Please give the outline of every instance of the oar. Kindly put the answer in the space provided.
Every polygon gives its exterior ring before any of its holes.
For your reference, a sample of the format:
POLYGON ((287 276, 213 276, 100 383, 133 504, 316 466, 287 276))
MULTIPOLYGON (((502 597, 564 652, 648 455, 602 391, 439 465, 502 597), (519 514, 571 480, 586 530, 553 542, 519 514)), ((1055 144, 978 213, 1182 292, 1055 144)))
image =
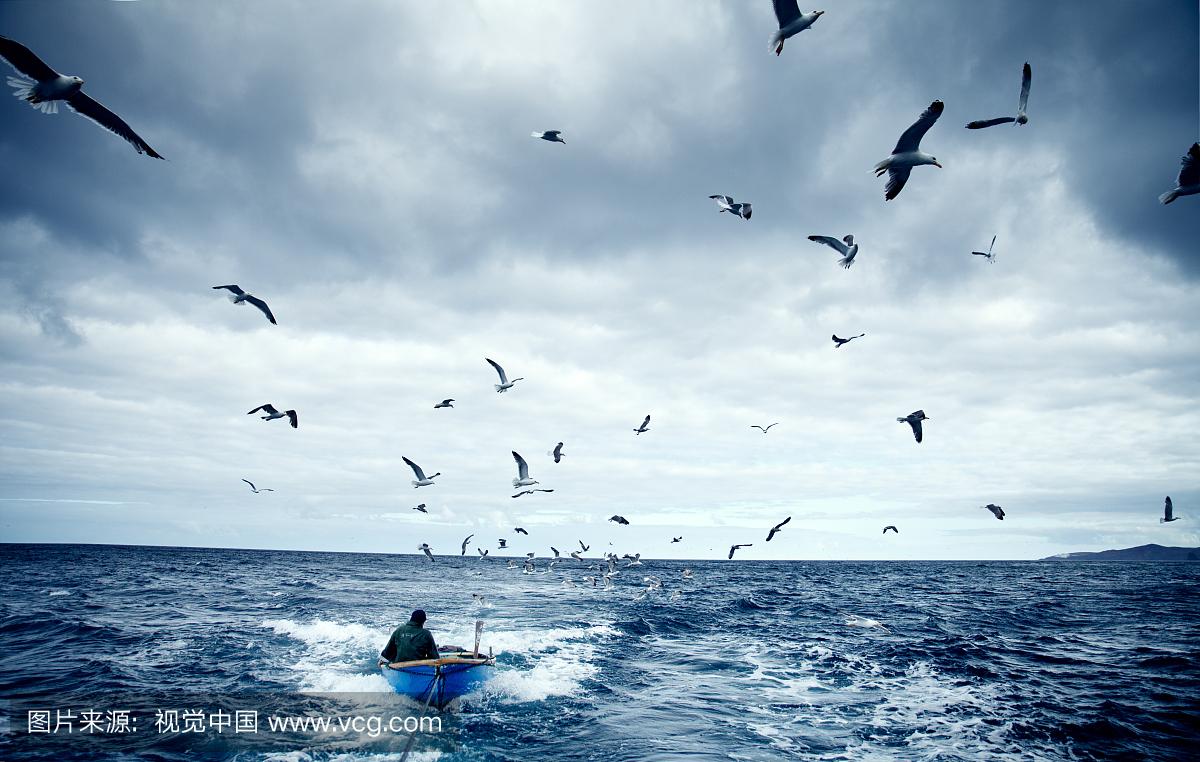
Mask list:
POLYGON ((473 653, 478 658, 482 630, 484 625, 483 620, 477 620, 475 623, 475 641, 473 653))

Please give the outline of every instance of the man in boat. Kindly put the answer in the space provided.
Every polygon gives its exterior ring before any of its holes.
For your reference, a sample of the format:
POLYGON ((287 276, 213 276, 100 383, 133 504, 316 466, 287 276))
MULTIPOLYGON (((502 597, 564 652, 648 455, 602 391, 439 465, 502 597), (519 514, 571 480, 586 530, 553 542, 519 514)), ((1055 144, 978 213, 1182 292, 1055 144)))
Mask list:
POLYGON ((439 658, 439 654, 432 634, 423 626, 427 618, 424 610, 418 609, 413 611, 409 621, 397 628, 392 634, 380 656, 381 660, 389 663, 439 658))

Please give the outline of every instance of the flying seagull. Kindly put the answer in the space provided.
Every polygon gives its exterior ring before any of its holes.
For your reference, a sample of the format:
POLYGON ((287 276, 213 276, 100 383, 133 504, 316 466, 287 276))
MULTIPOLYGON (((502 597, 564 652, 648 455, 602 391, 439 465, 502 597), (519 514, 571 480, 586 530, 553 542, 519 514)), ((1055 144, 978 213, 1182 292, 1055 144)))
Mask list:
POLYGON ((1003 520, 1005 516, 1005 511, 1000 506, 990 503, 983 507, 989 511, 999 520, 1003 520))
POLYGON ((710 195, 709 198, 716 201, 719 208, 719 212, 728 212, 745 220, 749 220, 752 215, 752 205, 746 202, 740 203, 735 203, 732 197, 725 195, 710 195))
POLYGON ((480 558, 486 557, 488 555, 489 551, 488 549, 478 548, 477 548, 480 558))
POLYGON ((731 546, 728 555, 728 559, 732 559, 736 550, 745 547, 749 547, 753 545, 752 543, 750 544, 736 544, 731 546))
POLYGON ((513 499, 517 498, 521 496, 532 494, 536 492, 551 493, 555 491, 553 489, 534 488, 536 489, 527 489, 517 493, 511 496, 513 499))
POLYGON ((1173 517, 1173 504, 1171 499, 1168 495, 1165 499, 1164 508, 1164 517, 1160 519, 1160 523, 1165 523, 1178 520, 1178 517, 1173 517))
POLYGON ((427 513, 426 505, 424 502, 413 507, 412 509, 423 513, 427 513))
POLYGON ((261 411, 267 414, 261 417, 262 420, 272 420, 287 417, 290 423, 293 428, 298 428, 298 417, 295 410, 287 410, 281 413, 269 403, 260 406, 248 412, 248 415, 261 411))
POLYGON ((829 246, 839 253, 843 257, 836 263, 848 270, 853 263, 860 246, 854 243, 853 234, 847 234, 840 241, 834 237, 819 235, 809 235, 808 240, 829 246))
POLYGON ((517 381, 524 380, 523 377, 514 379, 510 382, 507 378, 505 371, 501 366, 491 359, 484 358, 497 372, 500 380, 500 384, 494 386, 496 393, 502 393, 513 387, 517 381))
POLYGON ((1031 67, 1027 61, 1022 68, 1022 83, 1018 106, 1017 117, 1004 117, 985 120, 972 121, 966 125, 966 129, 980 129, 1007 123, 1014 123, 1021 126, 1028 122, 1026 111, 1031 82, 1031 67))
POLYGON ((640 427, 633 430, 635 434, 639 435, 649 430, 650 415, 648 413, 645 418, 640 427))
POLYGON ((629 521, 623 517, 619 515, 614 515, 607 521, 615 522, 621 525, 628 525, 629 521))
POLYGON ((514 532, 528 536, 529 533, 523 528, 521 527, 515 527, 514 532))
POLYGON ((129 142, 138 153, 159 159, 164 158, 155 151, 122 119, 82 91, 84 80, 76 76, 60 75, 25 46, 6 37, 0 36, 0 55, 20 76, 7 78, 8 85, 14 89, 14 96, 27 102, 34 108, 49 114, 57 113, 57 102, 62 101, 74 111, 129 142))
POLYGON ((422 543, 419 547, 430 560, 435 561, 432 551, 431 547, 426 543, 422 543))
POLYGON ((840 338, 835 335, 830 336, 835 344, 835 348, 839 348, 843 345, 857 338, 864 337, 865 333, 845 338, 840 338))
POLYGON ((402 455, 402 460, 412 469, 416 478, 410 483, 416 488, 433 485, 436 477, 440 476, 440 472, 435 473, 431 476, 426 476, 422 468, 406 457, 402 455))
POLYGON ((473 534, 467 536, 462 542, 461 547, 461 551, 460 555, 465 557, 465 553, 468 544, 474 535, 473 534))
POLYGON ((554 554, 554 558, 557 559, 561 557, 560 551, 551 545, 550 548, 554 554))
POLYGON ((994 235, 987 252, 972 251, 973 255, 983 256, 988 260, 989 264, 994 263, 995 257, 995 253, 993 253, 993 249, 996 238, 996 236, 994 235))
POLYGON ((578 540, 579 544, 581 548, 582 552, 586 552, 590 549, 590 545, 585 545, 582 540, 578 540))
POLYGON ((499 549, 503 549, 507 547, 507 540, 503 538, 499 538, 498 543, 499 541, 499 549))
POLYGON ((261 492, 274 491, 273 489, 269 488, 264 488, 260 489, 255 486, 252 482, 243 478, 242 481, 249 485, 253 493, 257 494, 261 492))
POLYGON ((891 155, 877 164, 874 169, 877 177, 886 172, 890 175, 885 190, 885 200, 891 200, 898 196, 908 179, 912 168, 921 165, 942 166, 934 156, 921 152, 919 146, 921 139, 940 116, 944 108, 943 101, 935 100, 910 127, 906 129, 899 139, 891 155))
POLYGON ((671 541, 671 543, 679 543, 683 539, 681 535, 680 537, 673 537, 671 541))
POLYGON ((550 454, 552 455, 555 463, 559 463, 563 457, 562 450, 564 442, 559 442, 551 452, 550 454))
POLYGON ((923 410, 917 410, 905 417, 898 417, 896 422, 908 423, 912 429, 917 443, 922 442, 923 436, 922 421, 926 420, 930 420, 925 414, 923 410))
POLYGON ((825 11, 815 11, 805 14, 800 13, 796 0, 772 0, 779 29, 771 35, 769 48, 775 52, 777 56, 780 55, 786 40, 809 28, 823 15, 825 11))
POLYGON ((515 451, 511 451, 517 466, 518 472, 518 476, 511 481, 514 488, 531 486, 540 482, 533 480, 529 477, 528 463, 515 451))
POLYGON ((453 408, 454 399, 446 399, 434 405, 434 409, 447 408, 453 408))
POLYGON ((886 534, 888 530, 892 530, 893 532, 898 534, 898 529, 893 525, 888 525, 883 528, 883 534, 886 534))
POLYGON ((1181 160, 1181 168, 1176 183, 1176 187, 1159 196, 1160 202, 1165 205, 1170 203, 1180 196, 1200 194, 1200 142, 1193 144, 1181 160))
POLYGON ((535 138, 539 138, 549 142, 557 142, 565 144, 565 140, 561 138, 561 130, 551 130, 547 131, 535 131, 531 133, 531 136, 535 138))
POLYGON ((778 421, 765 427, 758 425, 751 425, 750 428, 756 428, 760 429, 763 434, 766 434, 772 426, 778 425, 778 421))
POLYGON ((783 526, 790 522, 791 518, 790 516, 775 526, 770 530, 768 535, 766 539, 768 542, 781 530, 783 526))
POLYGON ((244 291, 237 284, 231 284, 211 287, 214 289, 225 289, 230 291, 230 299, 234 304, 241 305, 248 302, 258 308, 267 318, 273 324, 278 324, 266 302, 244 291))

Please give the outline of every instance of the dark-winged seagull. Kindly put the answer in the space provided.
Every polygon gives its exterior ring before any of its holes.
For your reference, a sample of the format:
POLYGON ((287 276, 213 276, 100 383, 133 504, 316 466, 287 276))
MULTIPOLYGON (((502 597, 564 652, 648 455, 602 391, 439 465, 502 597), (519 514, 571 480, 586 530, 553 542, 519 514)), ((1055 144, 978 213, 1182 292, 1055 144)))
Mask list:
POLYGON ((224 289, 231 292, 229 297, 232 302, 237 305, 241 305, 248 302, 258 308, 267 318, 273 324, 278 324, 266 302, 246 292, 234 283, 229 285, 213 286, 214 290, 224 289))
POLYGON ((619 515, 614 515, 608 519, 608 521, 617 523, 621 525, 628 525, 629 521, 623 517, 619 515))
POLYGON ((477 548, 480 558, 484 558, 489 554, 489 549, 477 548))
POLYGON ((736 204, 731 196, 717 194, 719 195, 710 195, 709 198, 715 200, 719 208, 719 212, 728 212, 745 220, 749 220, 752 215, 752 204, 745 202, 736 204))
POLYGON ((562 450, 564 443, 560 441, 551 452, 553 458, 555 463, 559 463, 563 455, 562 450))
POLYGON ((468 544, 474 535, 472 534, 466 537, 462 542, 461 547, 461 551, 460 556, 465 556, 465 554, 468 544))
POLYGON ((770 424, 765 427, 758 425, 751 425, 750 428, 756 428, 760 429, 763 434, 766 434, 772 426, 778 425, 778 422, 773 422, 775 423, 770 424))
POLYGON ((512 480, 512 485, 514 488, 531 486, 540 482, 530 479, 528 465, 524 458, 515 451, 512 451, 512 455, 517 466, 518 473, 517 477, 512 480))
POLYGON ((741 548, 746 547, 750 547, 754 544, 750 543, 751 544, 736 544, 731 546, 728 555, 728 559, 732 559, 736 551, 741 548))
POLYGON ((811 27, 825 11, 818 11, 802 14, 798 7, 797 0, 773 0, 773 5, 779 29, 771 35, 769 49, 774 51, 777 56, 781 54, 785 41, 790 38, 811 27))
POLYGON ((784 526, 789 523, 792 517, 789 516, 781 522, 770 529, 769 533, 766 539, 769 542, 782 528, 784 526))
POLYGON ((982 256, 986 258, 989 264, 994 263, 995 257, 996 256, 993 249, 996 238, 995 234, 988 248, 987 252, 972 251, 972 255, 982 256))
POLYGON ((935 100, 920 116, 916 122, 906 129, 899 139, 891 155, 886 159, 879 162, 874 168, 877 177, 886 172, 890 175, 885 190, 885 200, 891 200, 896 198, 905 185, 913 167, 923 165, 942 166, 935 157, 920 151, 920 140, 941 115, 944 109, 943 101, 935 100))
POLYGON ((442 474, 439 472, 427 477, 422 468, 405 456, 402 456, 402 460, 412 469, 416 478, 410 483, 416 488, 426 486, 430 486, 434 484, 434 479, 442 474))
POLYGON ((528 536, 529 533, 523 528, 521 527, 515 527, 514 530, 515 533, 522 534, 528 536))
POLYGON ((1160 523, 1165 523, 1178 520, 1178 517, 1174 517, 1173 512, 1173 504, 1170 496, 1165 497, 1164 510, 1164 516, 1160 519, 1160 523))
POLYGON ((536 492, 549 493, 555 492, 553 488, 548 489, 540 488, 535 488, 531 489, 527 489, 510 496, 514 499, 523 496, 532 494, 536 492))
POLYGON ((637 428, 633 430, 635 434, 639 435, 649 430, 650 415, 647 414, 641 425, 637 428))
POLYGON ((1022 83, 1018 106, 1017 117, 1004 117, 985 120, 972 121, 966 125, 966 129, 980 129, 1007 123, 1013 123, 1017 125, 1025 125, 1028 121, 1026 110, 1031 84, 1031 68, 1027 61, 1022 68, 1022 83))
POLYGON ((680 537, 673 537, 671 541, 671 543, 679 543, 683 539, 682 536, 678 536, 680 537))
POLYGON ((428 513, 425 503, 421 503, 413 507, 413 511, 414 510, 424 513, 428 513))
POLYGON ((261 492, 274 491, 273 489, 269 488, 257 488, 255 484, 246 479, 242 478, 242 481, 249 485, 253 493, 257 494, 261 492))
POLYGON ((1003 520, 1005 516, 1005 511, 1000 506, 989 503, 984 508, 989 511, 999 520, 1003 520))
POLYGON ((917 443, 922 442, 923 436, 922 421, 927 420, 931 420, 925 414, 923 410, 917 410, 905 417, 897 417, 897 422, 906 423, 910 425, 917 443))
POLYGON ((432 552, 432 548, 426 543, 422 543, 419 547, 429 559, 429 560, 433 561, 435 560, 432 552))
POLYGON ((34 108, 48 114, 57 113, 57 102, 62 101, 74 111, 129 142, 138 153, 159 159, 164 159, 122 119, 82 91, 84 80, 76 76, 60 75, 25 46, 4 36, 0 36, 0 55, 20 76, 7 78, 8 85, 14 89, 14 95, 27 102, 34 108))
POLYGON ((494 385, 496 393, 502 393, 513 387, 517 381, 524 380, 523 377, 516 378, 511 381, 509 381, 503 368, 498 363, 488 358, 484 359, 495 369, 499 376, 500 384, 494 385))
POLYGON ((1158 200, 1164 205, 1172 202, 1179 196, 1200 194, 1200 141, 1192 145, 1181 160, 1181 168, 1176 183, 1176 187, 1160 195, 1158 200))
POLYGON ((898 534, 898 529, 893 525, 889 525, 884 527, 882 533, 886 534, 888 530, 890 530, 898 534))
POLYGON ((433 405, 434 409, 447 408, 453 408, 454 399, 450 398, 451 399, 445 399, 439 403, 433 405))
POLYGON ((499 549, 503 549, 507 547, 507 540, 503 538, 499 538, 498 543, 499 541, 499 549))
POLYGON ((550 142, 556 142, 565 144, 565 140, 561 136, 561 130, 550 130, 548 131, 535 131, 531 133, 532 137, 541 139, 550 142))
POLYGON ((808 235, 808 240, 822 244, 834 249, 842 258, 836 263, 845 269, 849 269, 853 263, 856 255, 859 250, 859 245, 854 242, 853 234, 846 234, 840 241, 834 237, 821 235, 808 235))
POLYGON ((550 548, 554 554, 554 559, 558 559, 562 556, 559 550, 552 546, 550 546, 550 548))
POLYGON ((585 545, 582 540, 578 540, 579 544, 581 548, 582 552, 586 552, 590 549, 590 545, 585 545))
POLYGON ((848 338, 840 338, 836 336, 836 334, 830 336, 835 345, 835 348, 840 348, 844 344, 848 343, 856 338, 865 337, 865 332, 848 338))
POLYGON ((267 414, 260 417, 266 421, 278 419, 285 417, 289 419, 290 423, 293 428, 298 428, 298 416, 295 410, 287 410, 281 413, 269 403, 260 406, 248 412, 247 416, 261 411, 267 414))

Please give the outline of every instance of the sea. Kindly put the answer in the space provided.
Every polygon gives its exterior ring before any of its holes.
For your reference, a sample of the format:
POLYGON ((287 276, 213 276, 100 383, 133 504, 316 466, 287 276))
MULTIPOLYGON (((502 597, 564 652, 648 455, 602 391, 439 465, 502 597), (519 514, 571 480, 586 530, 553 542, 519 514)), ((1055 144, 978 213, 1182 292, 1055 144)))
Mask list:
POLYGON ((1200 563, 1070 562, 901 562, 623 561, 609 589, 582 581, 597 561, 537 562, 534 573, 509 568, 502 558, 368 554, 124 546, 3 544, 0 551, 0 754, 3 760, 427 760, 652 760, 1200 760, 1200 563), (375 662, 391 631, 419 606, 439 644, 473 646, 475 623, 483 620, 482 650, 495 652, 497 667, 482 689, 424 717, 429 725, 408 733, 425 707, 390 691, 375 662), (325 716, 351 725, 321 728, 269 725, 274 718, 325 716), (396 717, 412 720, 383 732, 378 725, 396 717))

